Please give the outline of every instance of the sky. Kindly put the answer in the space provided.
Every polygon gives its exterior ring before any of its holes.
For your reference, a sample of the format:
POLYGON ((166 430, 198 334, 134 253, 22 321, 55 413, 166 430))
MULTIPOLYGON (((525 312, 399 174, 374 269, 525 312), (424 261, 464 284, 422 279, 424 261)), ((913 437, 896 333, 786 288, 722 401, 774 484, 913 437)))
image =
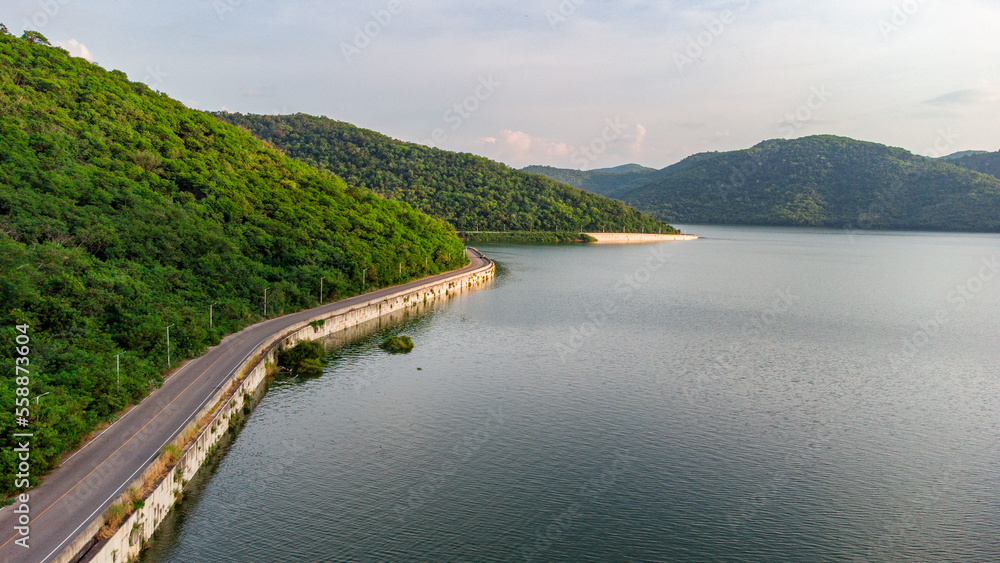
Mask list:
POLYGON ((751 0, 712 1, 486 0, 327 0, 3 0, 0 19, 15 34, 32 28, 69 52, 126 74, 197 109, 273 114, 306 113, 344 121, 403 140, 486 156, 518 168, 532 164, 592 170, 632 162, 659 169, 698 152, 738 150, 768 139, 831 133, 900 147, 931 157, 969 149, 1000 150, 1000 3, 995 0, 751 0))

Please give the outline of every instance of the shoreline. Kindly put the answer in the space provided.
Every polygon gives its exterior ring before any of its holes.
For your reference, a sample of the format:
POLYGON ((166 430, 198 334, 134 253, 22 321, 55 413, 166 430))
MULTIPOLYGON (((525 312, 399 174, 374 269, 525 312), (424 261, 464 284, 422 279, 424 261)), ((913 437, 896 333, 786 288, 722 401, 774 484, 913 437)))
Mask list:
POLYGON ((697 240, 699 235, 685 234, 676 234, 672 235, 641 233, 584 233, 595 239, 589 244, 642 244, 673 241, 684 241, 697 240))
MULTIPOLYGON (((276 322, 281 325, 255 345, 187 418, 167 444, 176 443, 179 450, 166 462, 167 453, 161 447, 118 491, 123 490, 130 482, 141 491, 142 502, 101 538, 97 537, 104 526, 106 512, 94 513, 69 537, 46 560, 55 555, 54 561, 64 562, 81 560, 112 563, 136 556, 183 494, 187 484, 214 450, 216 444, 239 417, 239 413, 248 414, 256 403, 253 398, 266 382, 278 347, 295 345, 298 341, 322 339, 358 325, 418 309, 425 305, 441 302, 488 284, 494 276, 494 263, 473 248, 466 248, 473 264, 455 271, 360 295, 314 309, 291 314, 248 327, 245 331, 276 322)), ((205 361, 203 356, 189 362, 205 361)))

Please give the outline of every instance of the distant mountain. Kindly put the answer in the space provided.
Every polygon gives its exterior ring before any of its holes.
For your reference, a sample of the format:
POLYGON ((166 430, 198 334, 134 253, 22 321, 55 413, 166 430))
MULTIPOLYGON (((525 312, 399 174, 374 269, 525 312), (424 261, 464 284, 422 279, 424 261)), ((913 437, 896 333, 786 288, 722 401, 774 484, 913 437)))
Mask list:
POLYGON ((950 154, 945 156, 939 157, 941 161, 942 160, 946 160, 951 161, 963 158, 964 157, 983 154, 986 154, 990 151, 976 150, 967 150, 950 154))
POLYGON ((673 232, 673 228, 616 200, 606 198, 542 176, 526 173, 476 155, 451 152, 396 140, 382 134, 330 119, 302 114, 278 116, 232 114, 223 112, 216 115, 220 120, 243 127, 293 157, 335 173, 350 184, 369 189, 386 197, 407 202, 416 209, 449 222, 459 230, 530 231, 627 230, 633 232, 673 232))
POLYGON ((971 153, 954 159, 950 161, 951 164, 990 175, 1000 178, 1000 152, 968 151, 971 153))
POLYGON ((1000 179, 982 172, 996 172, 1000 155, 993 153, 968 155, 951 162, 918 156, 903 149, 836 136, 815 136, 798 139, 765 141, 749 149, 729 152, 697 154, 660 171, 615 175, 589 172, 574 176, 574 172, 535 166, 530 170, 575 180, 575 185, 622 200, 667 222, 691 223, 841 227, 865 229, 917 229, 1000 232, 1000 179))
POLYGON ((535 165, 524 168, 524 172, 535 174, 539 174, 593 193, 613 198, 621 199, 617 197, 632 189, 648 183, 657 170, 633 165, 625 165, 631 168, 621 167, 601 170, 583 171, 535 165))
POLYGON ((621 174, 635 172, 654 172, 656 169, 646 167, 636 164, 626 164, 620 166, 593 170, 595 172, 601 172, 611 174, 621 174))

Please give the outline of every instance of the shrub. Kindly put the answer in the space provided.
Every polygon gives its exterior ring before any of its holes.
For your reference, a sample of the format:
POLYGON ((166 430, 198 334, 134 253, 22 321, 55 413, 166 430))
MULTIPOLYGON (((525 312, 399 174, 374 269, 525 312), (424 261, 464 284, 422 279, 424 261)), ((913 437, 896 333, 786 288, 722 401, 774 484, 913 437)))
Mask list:
POLYGON ((386 339, 380 346, 381 348, 392 354, 405 353, 412 351, 414 344, 409 336, 396 336, 386 339))
POLYGON ((322 374, 322 367, 325 363, 326 350, 321 343, 313 341, 304 341, 289 349, 280 349, 277 355, 277 361, 280 369, 294 376, 302 375, 307 376, 314 376, 322 374))

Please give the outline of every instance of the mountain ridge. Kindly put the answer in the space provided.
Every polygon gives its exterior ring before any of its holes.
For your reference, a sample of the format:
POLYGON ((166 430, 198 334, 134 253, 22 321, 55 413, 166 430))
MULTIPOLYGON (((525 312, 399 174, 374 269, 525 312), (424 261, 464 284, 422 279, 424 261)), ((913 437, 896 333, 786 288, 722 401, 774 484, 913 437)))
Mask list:
POLYGON ((336 174, 348 181, 390 198, 408 202, 416 209, 449 222, 461 231, 542 231, 619 230, 673 233, 673 228, 616 200, 603 197, 540 175, 529 174, 476 155, 452 152, 397 140, 380 133, 328 118, 304 114, 284 115, 261 115, 220 112, 215 114, 219 119, 242 127, 291 156, 336 174))
MULTIPOLYGON (((998 153, 973 154, 948 162, 912 154, 904 149, 835 135, 818 135, 796 139, 770 139, 743 150, 696 154, 659 171, 643 173, 624 182, 620 177, 554 169, 561 177, 574 178, 586 189, 620 199, 661 219, 675 223, 689 223, 902 229, 1000 232, 1000 179, 985 172, 1000 171, 998 153)), ((553 170, 532 167, 543 173, 553 170)))

